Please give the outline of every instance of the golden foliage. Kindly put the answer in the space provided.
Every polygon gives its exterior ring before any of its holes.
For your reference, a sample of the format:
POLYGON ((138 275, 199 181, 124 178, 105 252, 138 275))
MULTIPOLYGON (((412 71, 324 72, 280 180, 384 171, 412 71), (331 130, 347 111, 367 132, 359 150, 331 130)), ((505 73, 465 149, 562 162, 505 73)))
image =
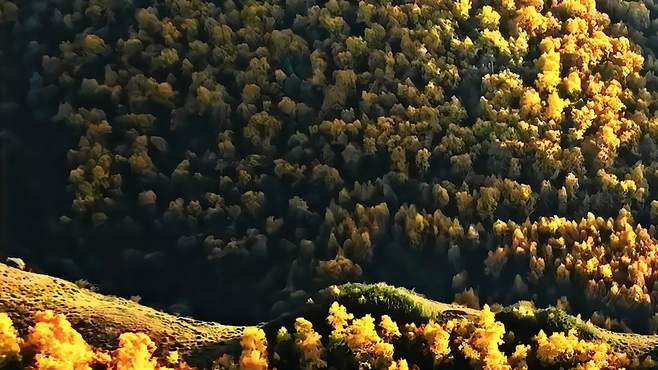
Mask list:
POLYGON ((22 343, 15 328, 14 328, 11 320, 7 314, 3 312, 0 312, 0 367, 11 361, 18 359, 21 345, 22 343))

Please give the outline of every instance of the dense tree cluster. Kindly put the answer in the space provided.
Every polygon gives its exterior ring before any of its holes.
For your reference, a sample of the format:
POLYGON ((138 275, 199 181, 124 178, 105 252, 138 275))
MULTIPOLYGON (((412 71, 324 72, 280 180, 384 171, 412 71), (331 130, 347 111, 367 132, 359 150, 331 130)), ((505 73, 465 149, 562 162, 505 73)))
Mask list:
MULTIPOLYGON (((106 292, 142 295, 148 303, 176 312, 214 318, 256 321, 286 311, 290 302, 303 302, 314 289, 348 281, 383 279, 417 288, 437 298, 494 304, 530 297, 539 304, 551 304, 564 295, 576 310, 589 314, 577 290, 586 287, 587 299, 603 304, 597 315, 619 320, 626 311, 639 309, 643 319, 627 325, 647 331, 656 311, 652 246, 657 242, 652 222, 658 221, 658 164, 657 66, 654 50, 656 24, 653 5, 636 2, 603 2, 601 13, 593 0, 393 1, 305 1, 103 0, 0 2, 0 41, 19 40, 1 51, 0 111, 9 118, 0 139, 13 161, 4 167, 17 173, 12 189, 45 209, 35 222, 46 243, 27 245, 31 237, 11 236, 7 249, 59 275, 96 282, 106 292)), ((11 211, 23 205, 12 199, 11 211)))
MULTIPOLYGON (((452 319, 443 322, 431 321, 422 324, 408 323, 400 326, 387 315, 375 319, 370 313, 358 318, 335 301, 330 307, 326 318, 329 334, 322 335, 314 329, 313 323, 302 317, 297 317, 291 330, 282 325, 269 346, 265 331, 256 327, 247 327, 241 336, 239 357, 224 352, 209 367, 216 370, 262 370, 282 368, 314 370, 330 368, 401 370, 430 368, 508 370, 555 367, 574 369, 648 369, 656 364, 650 357, 637 358, 620 352, 606 344, 579 338, 576 330, 546 334, 542 329, 525 344, 495 318, 486 304, 475 322, 462 318, 452 319)), ((120 335, 117 348, 111 351, 104 351, 91 347, 62 315, 44 311, 36 313, 34 325, 22 339, 5 313, 0 313, 0 368, 19 365, 37 370, 56 369, 87 369, 194 370, 182 360, 177 352, 169 352, 158 357, 154 355, 156 346, 146 334, 127 332, 120 335)), ((531 310, 523 313, 520 307, 519 314, 533 315, 531 310)))
POLYGON ((56 314, 51 311, 42 311, 35 314, 35 324, 23 338, 14 328, 8 315, 3 312, 0 313, 0 368, 31 368, 36 370, 57 369, 90 369, 94 368, 117 369, 168 370, 190 370, 192 369, 179 359, 176 352, 169 353, 167 357, 159 361, 153 356, 156 346, 146 334, 129 332, 121 334, 118 346, 113 352, 98 350, 86 343, 84 339, 71 325, 63 313, 56 314))

